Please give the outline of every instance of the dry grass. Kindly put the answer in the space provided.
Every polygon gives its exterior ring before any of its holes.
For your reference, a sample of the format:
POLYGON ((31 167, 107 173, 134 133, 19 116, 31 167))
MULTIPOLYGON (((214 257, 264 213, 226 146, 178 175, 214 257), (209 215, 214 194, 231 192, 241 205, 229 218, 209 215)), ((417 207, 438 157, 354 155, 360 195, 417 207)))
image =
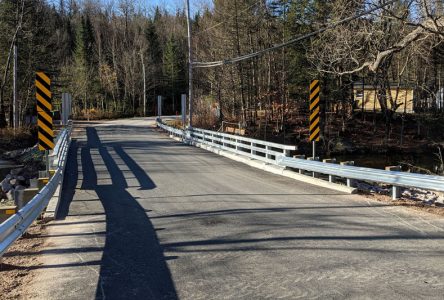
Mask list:
POLYGON ((35 127, 24 127, 15 130, 11 128, 4 128, 0 129, 0 154, 5 151, 9 151, 13 150, 26 148, 31 147, 37 143, 37 132, 35 127))
POLYGON ((93 109, 89 110, 82 110, 74 115, 74 119, 79 120, 99 120, 116 119, 128 116, 124 114, 119 112, 117 112, 105 111, 97 109, 93 109))

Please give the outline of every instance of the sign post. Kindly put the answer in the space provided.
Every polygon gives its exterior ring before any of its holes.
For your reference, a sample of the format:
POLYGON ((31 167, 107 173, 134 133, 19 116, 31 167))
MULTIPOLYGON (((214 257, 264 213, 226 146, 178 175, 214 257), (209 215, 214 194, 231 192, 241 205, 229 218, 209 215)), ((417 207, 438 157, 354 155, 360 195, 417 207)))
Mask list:
POLYGON ((186 94, 182 94, 181 97, 181 110, 182 124, 185 129, 186 126, 186 100, 187 96, 186 94))
POLYGON ((68 124, 69 117, 71 113, 71 95, 67 93, 63 93, 62 96, 62 116, 61 114, 62 124, 63 126, 67 126, 68 124))
POLYGON ((50 87, 51 83, 50 78, 43 72, 36 72, 36 78, 35 82, 36 90, 37 110, 38 118, 38 146, 40 151, 45 151, 46 167, 47 175, 49 175, 49 150, 54 150, 53 114, 52 116, 52 95, 50 87))
POLYGON ((310 85, 310 99, 309 109, 310 113, 309 120, 309 129, 310 134, 309 139, 312 143, 313 149, 313 160, 316 156, 316 142, 320 142, 320 85, 319 80, 313 80, 310 85))
POLYGON ((160 120, 162 115, 162 96, 159 95, 157 98, 158 115, 158 119, 160 120))

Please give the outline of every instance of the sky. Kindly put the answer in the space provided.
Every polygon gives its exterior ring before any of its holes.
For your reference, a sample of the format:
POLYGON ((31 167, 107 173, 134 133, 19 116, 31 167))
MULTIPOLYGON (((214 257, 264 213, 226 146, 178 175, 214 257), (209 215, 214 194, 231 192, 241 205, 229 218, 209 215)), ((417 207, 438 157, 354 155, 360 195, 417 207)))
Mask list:
MULTIPOLYGON (((171 12, 175 12, 178 9, 185 9, 185 0, 134 0, 133 2, 136 8, 141 7, 139 8, 145 9, 149 11, 156 6, 159 6, 166 9, 171 12)), ((190 5, 192 14, 194 14, 207 4, 211 6, 212 0, 190 0, 190 5)), ((117 6, 120 0, 100 0, 102 3, 107 4, 111 3, 117 6)), ((48 2, 57 5, 59 4, 60 0, 48 0, 48 2)), ((67 1, 65 0, 65 4, 67 1)))

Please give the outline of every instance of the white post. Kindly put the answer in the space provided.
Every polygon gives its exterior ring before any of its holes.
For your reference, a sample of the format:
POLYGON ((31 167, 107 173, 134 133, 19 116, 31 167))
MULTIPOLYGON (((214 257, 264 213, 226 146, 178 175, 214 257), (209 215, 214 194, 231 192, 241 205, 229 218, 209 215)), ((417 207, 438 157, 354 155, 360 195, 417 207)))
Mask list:
POLYGON ((68 94, 68 112, 67 119, 69 122, 69 117, 72 113, 72 95, 70 94, 68 94))
POLYGON ((316 155, 316 142, 314 141, 312 142, 313 154, 313 161, 315 159, 316 155))
POLYGON ((63 126, 66 126, 67 124, 67 106, 68 98, 66 93, 62 93, 62 104, 61 121, 63 126))
POLYGON ((140 53, 141 57, 142 66, 143 80, 143 114, 144 118, 146 115, 146 77, 145 66, 143 57, 143 53, 142 52, 140 53))
POLYGON ((162 96, 159 95, 157 98, 158 114, 158 119, 161 119, 162 113, 162 96))
POLYGON ((13 64, 13 123, 12 125, 15 130, 19 127, 19 122, 18 111, 19 113, 18 107, 18 103, 17 82, 17 74, 18 70, 17 55, 17 48, 16 44, 14 44, 13 53, 14 57, 13 64))
POLYGON ((181 110, 182 118, 182 122, 184 129, 186 126, 186 94, 182 94, 181 97, 181 110))
POLYGON ((188 80, 189 90, 189 127, 192 127, 193 99, 193 76, 192 63, 193 65, 192 56, 192 47, 191 26, 190 7, 189 0, 186 0, 186 6, 187 22, 188 44, 188 72, 189 76, 188 80))

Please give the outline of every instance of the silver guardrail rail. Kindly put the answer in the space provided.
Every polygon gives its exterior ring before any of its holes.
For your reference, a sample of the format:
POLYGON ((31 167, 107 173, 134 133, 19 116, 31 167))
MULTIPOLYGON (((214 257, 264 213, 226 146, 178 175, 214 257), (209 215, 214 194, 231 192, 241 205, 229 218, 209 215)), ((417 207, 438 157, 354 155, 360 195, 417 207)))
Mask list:
POLYGON ((277 164, 276 158, 282 155, 289 156, 291 151, 297 150, 297 146, 279 144, 245 137, 242 136, 195 128, 184 130, 174 128, 165 124, 158 120, 157 122, 157 126, 177 137, 181 137, 185 142, 198 143, 214 148, 245 156, 254 159, 274 164, 277 164))
POLYGON ((28 228, 37 218, 41 214, 48 204, 49 201, 54 194, 59 184, 61 184, 66 163, 67 155, 71 139, 71 127, 69 126, 61 131, 57 138, 57 142, 54 149, 50 155, 52 159, 49 166, 56 171, 55 172, 48 182, 26 205, 0 225, 0 258, 11 245, 26 232, 28 228))
POLYGON ((292 168, 349 179, 388 184, 393 186, 393 199, 400 195, 398 187, 418 188, 440 192, 444 192, 444 177, 440 176, 426 175, 422 174, 397 171, 391 171, 369 168, 353 166, 341 165, 316 161, 311 161, 302 159, 280 156, 277 160, 279 165, 292 168))
POLYGON ((158 120, 157 122, 157 126, 170 133, 170 134, 180 138, 183 138, 185 133, 184 130, 178 129, 167 125, 162 123, 162 122, 158 120))
POLYGON ((322 162, 289 157, 290 151, 298 149, 294 146, 282 145, 234 135, 196 128, 186 131, 174 128, 164 124, 158 119, 157 126, 169 132, 173 135, 183 138, 184 141, 190 141, 200 143, 224 150, 239 154, 270 163, 299 170, 302 175, 303 171, 312 172, 313 176, 317 174, 329 175, 329 180, 333 182, 333 178, 342 178, 346 180, 348 186, 353 186, 356 180, 374 183, 380 183, 392 186, 392 196, 394 200, 400 196, 401 188, 417 188, 440 192, 444 192, 444 176, 437 176, 395 171, 389 171, 385 170, 322 162))

